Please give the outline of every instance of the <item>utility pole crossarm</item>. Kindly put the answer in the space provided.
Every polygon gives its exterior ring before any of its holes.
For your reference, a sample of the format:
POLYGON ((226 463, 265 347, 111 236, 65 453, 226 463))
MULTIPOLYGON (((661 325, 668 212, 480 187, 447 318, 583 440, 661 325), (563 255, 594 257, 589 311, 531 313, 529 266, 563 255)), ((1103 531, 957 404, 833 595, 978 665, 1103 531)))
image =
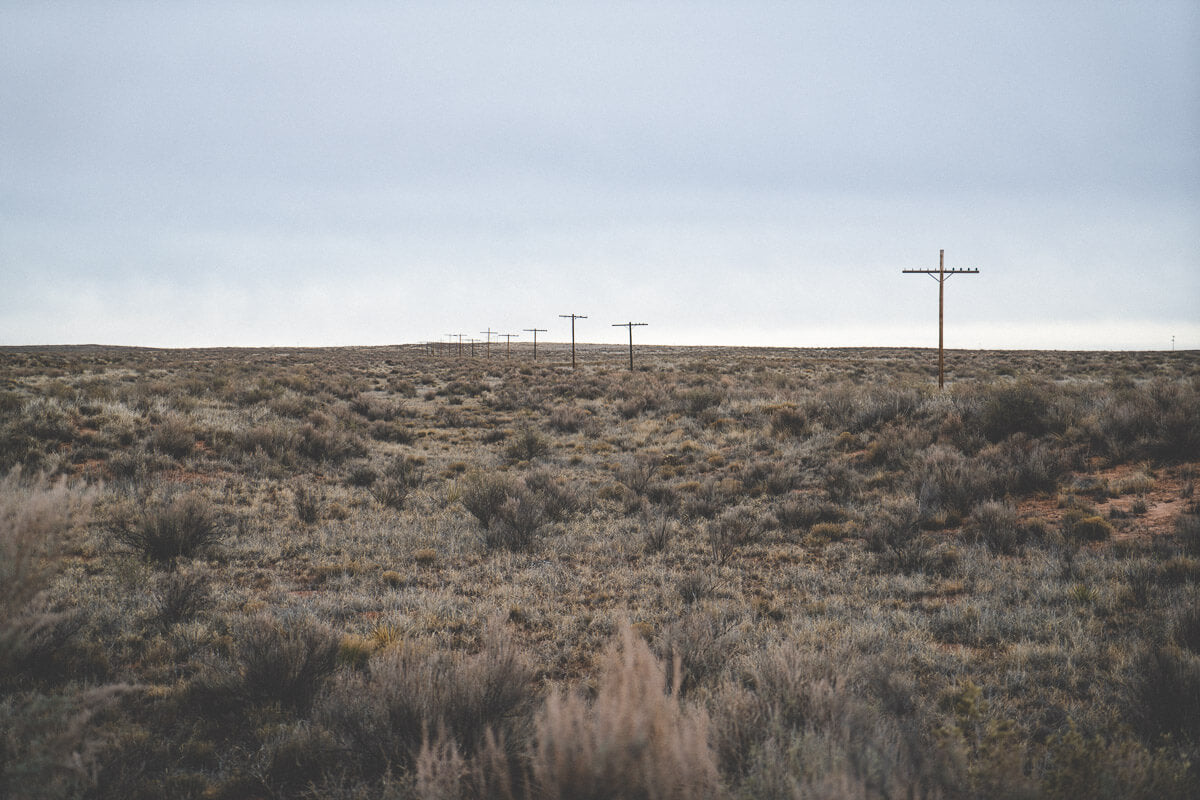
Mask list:
POLYGON ((904 273, 920 273, 936 275, 940 274, 944 274, 948 275, 962 273, 979 274, 978 268, 955 268, 953 269, 938 270, 930 269, 906 269, 901 271, 904 273))

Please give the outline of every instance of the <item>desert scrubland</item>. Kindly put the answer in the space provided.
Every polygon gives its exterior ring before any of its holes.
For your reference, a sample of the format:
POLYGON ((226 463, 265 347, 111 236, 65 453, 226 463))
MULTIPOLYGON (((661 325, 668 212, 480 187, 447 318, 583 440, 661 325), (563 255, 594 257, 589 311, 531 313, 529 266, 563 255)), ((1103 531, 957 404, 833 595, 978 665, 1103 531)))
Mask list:
POLYGON ((0 348, 0 796, 19 798, 419 798, 1200 797, 1200 395, 1200 353, 949 352, 946 390, 937 391, 935 351, 891 349, 814 350, 638 347, 632 373, 622 347, 583 347, 575 371, 562 345, 540 344, 536 363, 527 344, 472 357, 419 347, 316 349, 162 350, 89 347, 0 348))

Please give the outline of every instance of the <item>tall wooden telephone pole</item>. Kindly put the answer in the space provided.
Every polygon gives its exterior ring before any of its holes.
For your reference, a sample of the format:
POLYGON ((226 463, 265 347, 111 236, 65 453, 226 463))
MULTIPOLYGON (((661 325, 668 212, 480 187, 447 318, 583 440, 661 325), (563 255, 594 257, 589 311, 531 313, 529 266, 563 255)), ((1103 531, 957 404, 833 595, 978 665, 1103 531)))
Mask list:
POLYGON ((944 314, 944 289, 945 281, 953 274, 978 274, 979 270, 975 268, 965 268, 945 270, 944 265, 944 249, 939 251, 939 270, 925 269, 927 270, 913 269, 902 270, 903 273, 914 273, 927 274, 937 280, 939 285, 939 337, 938 360, 938 371, 939 389, 944 388, 944 338, 943 334, 944 314))
POLYGON ((533 332, 533 360, 536 361, 537 351, 537 332, 547 332, 547 329, 539 329, 535 328, 533 329, 521 329, 525 332, 533 332))
POLYGON ((629 331, 629 369, 633 372, 633 351, 632 328, 639 326, 645 326, 649 323, 640 323, 629 322, 625 323, 621 323, 613 324, 613 327, 627 327, 629 331))
POLYGON ((495 334, 498 332, 492 331, 489 326, 489 329, 480 333, 486 334, 486 358, 490 359, 490 336, 495 334))
POLYGON ((561 314, 560 318, 571 318, 571 323, 572 339, 571 337, 572 347, 571 351, 572 355, 572 367, 574 370, 576 365, 575 344, 575 319, 587 319, 587 315, 567 314, 561 314))

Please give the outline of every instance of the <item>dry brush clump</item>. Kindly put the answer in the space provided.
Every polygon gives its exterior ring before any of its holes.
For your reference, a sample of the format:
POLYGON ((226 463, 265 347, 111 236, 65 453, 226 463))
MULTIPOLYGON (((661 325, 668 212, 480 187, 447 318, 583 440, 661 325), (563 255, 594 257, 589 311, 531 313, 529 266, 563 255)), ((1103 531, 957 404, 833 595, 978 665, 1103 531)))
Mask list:
POLYGON ((720 796, 720 783, 715 754, 709 742, 709 720, 702 708, 684 705, 668 688, 667 669, 629 628, 624 628, 618 643, 605 657, 594 701, 575 694, 551 694, 537 720, 530 766, 535 796, 549 798, 606 798, 610 797, 703 798, 720 796))
POLYGON ((170 497, 149 499, 133 510, 122 508, 113 514, 110 524, 113 537, 118 542, 136 551, 147 560, 173 570, 180 560, 193 557, 209 550, 218 544, 225 534, 225 524, 214 510, 209 500, 195 491, 170 497))

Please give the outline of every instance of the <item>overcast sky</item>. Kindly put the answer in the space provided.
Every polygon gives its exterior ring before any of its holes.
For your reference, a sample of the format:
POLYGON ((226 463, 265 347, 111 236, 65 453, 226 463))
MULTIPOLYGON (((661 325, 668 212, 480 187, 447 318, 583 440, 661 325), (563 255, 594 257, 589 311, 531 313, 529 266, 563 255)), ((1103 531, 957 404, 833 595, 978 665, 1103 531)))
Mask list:
POLYGON ((1145 349, 1200 348, 1200 2, 588 3, 0 2, 0 344, 93 343, 164 346, 388 344, 538 327, 541 340, 569 340, 567 313, 578 313, 581 341, 623 341, 615 322, 647 322, 638 339, 661 344, 937 345, 937 284, 904 268, 962 267, 981 270, 946 282, 946 347, 1145 349))

